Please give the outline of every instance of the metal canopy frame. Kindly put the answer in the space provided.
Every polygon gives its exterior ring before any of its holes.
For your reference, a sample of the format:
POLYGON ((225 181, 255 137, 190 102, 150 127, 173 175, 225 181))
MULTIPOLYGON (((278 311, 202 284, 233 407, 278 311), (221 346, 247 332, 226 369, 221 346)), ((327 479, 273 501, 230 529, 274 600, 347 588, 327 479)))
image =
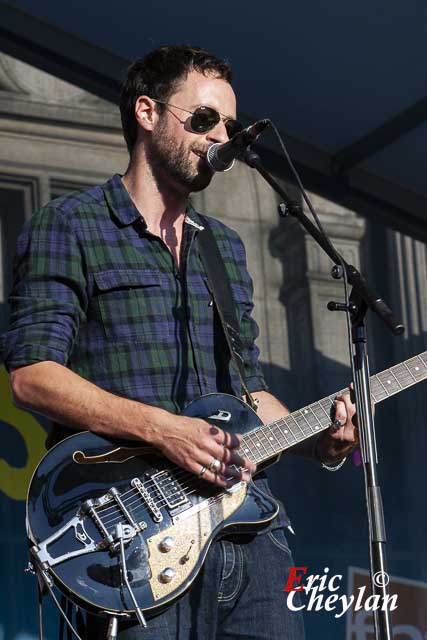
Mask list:
POLYGON ((117 103, 121 80, 130 62, 82 40, 3 2, 0 2, 0 49, 4 52, 61 79, 76 85, 109 101, 117 103))
POLYGON ((404 110, 388 121, 373 130, 355 142, 342 149, 333 156, 332 161, 332 168, 334 173, 341 173, 345 172, 369 158, 407 133, 408 133, 422 124, 427 120, 427 96, 405 110, 404 110))
MULTIPOLYGON (((360 164, 427 120, 427 98, 424 98, 358 140, 334 154, 327 153, 299 139, 293 138, 282 132, 290 152, 302 175, 306 185, 310 190, 340 204, 427 243, 427 197, 365 170, 360 164)), ((102 98, 117 104, 121 80, 130 61, 113 54, 34 17, 0 0, 0 50, 44 71, 80 87, 102 98)), ((285 163, 271 143, 261 143, 260 150, 265 154, 267 163, 278 178, 285 178, 285 163)), ((248 115, 245 120, 252 120, 248 115)))

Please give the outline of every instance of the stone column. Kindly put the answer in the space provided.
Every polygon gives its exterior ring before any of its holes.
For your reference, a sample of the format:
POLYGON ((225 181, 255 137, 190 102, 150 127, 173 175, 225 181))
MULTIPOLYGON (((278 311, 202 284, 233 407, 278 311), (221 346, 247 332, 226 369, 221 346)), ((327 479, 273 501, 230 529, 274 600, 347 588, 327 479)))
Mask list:
MULTIPOLYGON (((330 273, 333 263, 325 253, 295 219, 284 219, 276 231, 272 243, 274 254, 281 258, 283 269, 283 281, 280 297, 286 309, 289 332, 289 343, 291 367, 296 381, 296 388, 300 401, 307 402, 335 391, 343 387, 343 379, 348 376, 349 359, 345 314, 327 311, 328 300, 344 301, 343 280, 333 280, 330 273)), ((353 212, 311 193, 310 197, 323 226, 336 248, 347 262, 360 268, 360 242, 364 234, 365 222, 353 212)))
POLYGON ((218 218, 239 233, 245 244, 249 271, 254 281, 254 316, 260 326, 260 335, 258 342, 261 352, 261 361, 272 392, 285 400, 294 394, 289 377, 290 370, 287 324, 285 310, 279 296, 282 279, 282 271, 280 261, 271 253, 271 239, 276 232, 278 220, 277 206, 278 202, 276 195, 266 182, 255 172, 242 163, 237 162, 232 171, 215 176, 211 185, 206 191, 193 195, 192 199, 196 209, 218 218))
MULTIPOLYGON (((425 461, 427 456, 426 415, 426 404, 427 380, 412 389, 403 391, 398 397, 387 401, 387 407, 379 410, 388 421, 382 420, 383 436, 393 479, 401 496, 402 511, 395 514, 396 521, 395 530, 403 529, 401 534, 403 540, 409 540, 408 549, 425 549, 425 535, 427 519, 425 515, 425 494, 423 488, 426 483, 425 461)), ((393 284, 391 303, 395 312, 405 325, 405 335, 392 339, 393 361, 399 362, 410 358, 427 349, 427 248, 425 244, 401 233, 387 229, 388 266, 393 284)), ((415 553, 408 553, 408 560, 416 565, 415 553)))

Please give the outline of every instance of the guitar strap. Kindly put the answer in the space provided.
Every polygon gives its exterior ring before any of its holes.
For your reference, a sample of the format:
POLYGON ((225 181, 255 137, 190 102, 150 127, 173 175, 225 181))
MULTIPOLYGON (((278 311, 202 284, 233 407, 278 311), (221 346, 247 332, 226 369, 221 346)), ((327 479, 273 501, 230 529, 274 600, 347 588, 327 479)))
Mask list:
POLYGON ((245 378, 244 365, 238 320, 230 282, 223 260, 213 233, 206 217, 199 214, 203 221, 204 227, 197 235, 199 254, 204 267, 215 306, 231 359, 234 363, 248 404, 252 409, 257 410, 257 403, 248 389, 245 378))

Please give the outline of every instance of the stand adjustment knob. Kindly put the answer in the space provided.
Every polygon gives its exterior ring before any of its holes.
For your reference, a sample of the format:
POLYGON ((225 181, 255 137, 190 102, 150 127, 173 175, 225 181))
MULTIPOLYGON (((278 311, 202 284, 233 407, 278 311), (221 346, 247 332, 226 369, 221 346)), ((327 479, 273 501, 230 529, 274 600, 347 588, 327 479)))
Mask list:
POLYGON ((174 540, 171 536, 166 536, 159 544, 159 548, 161 552, 166 553, 168 552, 173 548, 174 544, 174 540))
POLYGON ((159 579, 162 583, 167 583, 171 582, 175 575, 175 570, 169 567, 163 570, 160 574, 159 579))

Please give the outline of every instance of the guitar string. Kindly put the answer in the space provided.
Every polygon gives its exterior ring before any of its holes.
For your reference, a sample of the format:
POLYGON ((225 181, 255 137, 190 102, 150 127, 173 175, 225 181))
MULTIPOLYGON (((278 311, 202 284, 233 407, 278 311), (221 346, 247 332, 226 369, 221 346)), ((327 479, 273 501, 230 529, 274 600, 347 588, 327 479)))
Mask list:
MULTIPOLYGON (((190 480, 195 478, 198 479, 198 476, 187 470, 176 467, 177 471, 173 471, 169 481, 164 483, 160 491, 159 488, 154 480, 147 480, 143 485, 145 490, 155 488, 157 492, 161 493, 161 490, 167 490, 169 487, 174 485, 176 481, 180 481, 187 476, 190 480)), ((119 496, 123 501, 126 507, 130 507, 138 501, 140 500, 144 500, 144 498, 141 494, 133 496, 129 495, 139 491, 134 487, 132 487, 119 496), (129 496, 127 500, 125 496, 129 496)), ((110 511, 113 513, 117 508, 120 510, 117 504, 113 503, 99 506, 95 508, 98 514, 102 513, 103 517, 110 511)), ((175 496, 178 495, 187 488, 190 486, 186 487, 180 487, 173 493, 168 496, 169 501, 175 496)), ((155 505, 160 508, 168 504, 168 500, 162 497, 155 505)), ((272 451, 272 456, 277 455, 279 452, 272 451)), ((241 470, 235 465, 230 465, 235 469, 241 470)), ((261 456, 260 461, 265 457, 261 456)), ((292 444, 287 441, 287 445, 292 444)), ((254 461, 256 462, 253 456, 254 461)))
MULTIPOLYGON (((117 511, 122 518, 122 514, 120 507, 116 504, 109 505, 96 507, 97 513, 101 513, 104 519, 108 512, 108 517, 113 517, 113 520, 105 519, 105 524, 109 524, 114 521, 115 515, 114 515, 117 511)), ((192 485, 186 485, 188 486, 179 488, 176 492, 169 495, 168 499, 162 498, 155 502, 155 507, 160 508, 166 506, 173 497, 188 489, 192 485)), ((164 484, 162 488, 167 488, 168 485, 173 485, 181 476, 186 474, 191 480, 198 477, 185 470, 179 469, 168 482, 164 484)), ((129 495, 129 498, 125 504, 128 509, 135 504, 140 503, 144 498, 143 496, 134 495, 132 499, 129 495)), ((327 416, 325 408, 320 404, 328 399, 331 407, 333 407, 333 398, 336 396, 329 396, 312 405, 318 405, 327 416)), ((268 428, 270 429, 275 426, 281 426, 277 423, 284 421, 291 416, 294 417, 297 412, 268 425, 264 425, 264 428, 268 428)), ((154 486, 158 492, 159 491, 154 480, 148 480, 144 483, 144 488, 148 489, 154 486)), ((313 427, 307 422, 308 425, 312 431, 309 435, 305 434, 299 425, 297 424, 298 427, 305 437, 309 437, 318 433, 318 430, 313 431, 313 427)), ((138 490, 133 487, 120 496, 122 499, 126 496, 138 490)), ((281 430, 281 438, 285 439, 288 446, 296 443, 290 443, 281 430)), ((327 425, 322 425, 312 410, 312 413, 320 424, 322 429, 327 428, 327 425)), ((271 454, 273 456, 279 454, 279 451, 275 451, 271 444, 272 449, 271 454)), ((298 417, 302 417, 306 420, 301 410, 297 416, 298 417)), ((144 504, 144 508, 149 512, 149 507, 144 504)), ((268 451, 264 445, 263 445, 264 448, 268 454, 268 451)), ((277 436, 275 436, 277 441, 279 442, 277 436)), ((231 465, 236 469, 236 465, 231 465)), ((284 422, 286 426, 291 427, 284 422)), ((292 434, 296 440, 298 439, 292 434)), ((153 500, 155 499, 151 496, 153 500)))
MULTIPOLYGON (((267 425, 263 425, 256 431, 243 437, 250 435, 258 437, 264 429, 263 435, 267 445, 271 448, 270 452, 262 442, 261 443, 267 454, 272 456, 280 454, 285 449, 301 441, 300 433, 296 436, 292 431, 293 427, 285 423, 291 416, 295 422, 295 415, 306 420, 303 414, 303 409, 299 412, 296 412, 267 425), (280 447, 278 451, 270 443, 270 437, 267 431, 271 431, 275 427, 279 428, 279 436, 274 436, 280 447), (289 441, 282 429, 281 426, 286 426, 287 426, 296 442, 289 441), (279 441, 280 436, 284 442, 279 441), (283 420, 284 425, 280 424, 283 420)), ((243 440, 237 452, 241 455, 246 454, 245 448, 249 448, 249 457, 255 462, 259 462, 250 454, 259 453, 258 449, 251 450, 254 444, 245 442, 243 440)), ((322 424, 318 418, 316 419, 320 426, 315 430, 307 421, 307 426, 312 430, 306 434, 298 424, 298 428, 304 436, 305 439, 317 434, 319 430, 327 428, 327 424, 322 424)), ((163 485, 163 488, 175 482, 182 473, 191 473, 186 470, 176 467, 177 470, 171 480, 163 485)), ((141 484, 146 490, 153 487, 158 488, 155 480, 151 478, 141 484)), ((120 496, 122 499, 136 489, 132 487, 120 496)), ((106 510, 117 505, 112 504, 98 507, 96 508, 106 510)), ((328 399, 332 408, 334 402, 329 398, 324 398, 315 405, 328 399)), ((265 459, 263 455, 258 461, 265 459)), ((326 411, 322 406, 322 411, 326 411)), ((157 473, 162 473, 162 469, 157 473)))
MULTIPOLYGON (((174 485, 177 481, 181 481, 186 475, 197 478, 197 475, 187 470, 176 467, 170 475, 170 479, 162 485, 160 490, 155 480, 150 479, 143 483, 142 484, 145 490, 149 490, 154 488, 158 492, 163 490, 167 491, 168 488, 174 485)), ((126 506, 130 506, 130 502, 125 500, 128 495, 130 499, 132 494, 139 491, 136 487, 132 487, 119 496, 126 506)), ((112 504, 101 505, 96 508, 97 512, 103 512, 103 515, 111 509, 115 509, 117 506, 112 498, 112 504)), ((170 494, 169 499, 180 493, 180 488, 174 493, 170 494)), ((145 498, 139 493, 140 500, 145 498)), ((234 465, 230 465, 235 468, 241 468, 234 465)), ((165 471, 169 471, 166 467, 165 471)))
MULTIPOLYGON (((111 516, 114 518, 111 520, 105 520, 103 525, 110 526, 114 521, 119 521, 124 517, 118 505, 112 505, 110 506, 94 508, 99 512, 112 510, 111 516), (117 516, 113 516, 113 513, 115 511, 117 512, 117 516)), ((268 425, 264 425, 259 429, 258 434, 264 428, 271 430, 273 427, 278 426, 280 427, 279 423, 284 422, 286 426, 290 427, 290 425, 286 425, 286 420, 290 418, 294 419, 297 426, 302 433, 305 437, 303 438, 309 437, 301 428, 299 424, 295 421, 295 414, 298 417, 304 417, 302 409, 297 415, 297 412, 268 425)), ((194 481, 201 486, 202 484, 197 476, 191 476, 189 471, 184 470, 179 470, 174 476, 171 480, 163 485, 163 488, 167 487, 168 483, 170 485, 175 483, 179 476, 187 474, 189 477, 189 481, 193 480, 192 484, 194 485, 194 481)), ((128 509, 139 502, 139 506, 135 508, 137 509, 141 508, 148 513, 150 513, 149 507, 140 501, 145 499, 141 495, 139 496, 134 496, 133 500, 129 499, 125 505, 128 509)), ((185 495, 190 495, 196 491, 196 489, 194 489, 190 492, 187 490, 190 489, 191 485, 187 485, 186 487, 182 487, 177 491, 169 496, 169 502, 175 495, 179 495, 182 491, 185 495)), ((320 407, 326 414, 326 411, 321 403, 328 399, 333 407, 333 403, 332 396, 328 396, 321 400, 306 408, 311 410, 311 406, 320 407)), ((168 504, 168 500, 163 498, 156 502, 156 507, 160 508, 168 504)), ((411 385, 409 384, 402 387, 393 371, 390 370, 397 383, 399 388, 403 389, 411 385)), ((155 482, 150 480, 143 483, 145 489, 151 486, 155 486, 155 482)), ((132 488, 120 496, 122 498, 131 493, 138 490, 132 488)), ((412 376, 414 383, 418 382, 414 376, 412 376)), ((316 415, 312 410, 312 412, 315 418, 320 422, 316 415)), ((268 451, 262 442, 261 444, 268 454, 268 451)), ((272 455, 280 453, 273 450, 272 455)), ((418 358, 416 358, 414 362, 418 362, 418 358)), ((285 438, 288 445, 290 444, 287 440, 287 438, 285 438)), ((236 465, 231 465, 235 468, 237 468, 236 465)), ((373 376, 373 378, 377 378, 379 376, 373 376)), ((240 482, 237 478, 235 482, 240 482)), ((272 446, 270 443, 269 445, 271 448, 272 446)), ((421 363, 425 366, 424 362, 421 363)), ((410 373, 410 370, 406 367, 410 373)), ((159 489, 156 487, 157 491, 159 489)), ((322 428, 324 428, 322 424, 322 428)), ((212 496, 212 498, 216 496, 212 496)))
MULTIPOLYGON (((303 413, 304 410, 300 410, 299 412, 295 412, 270 424, 261 426, 258 431, 253 434, 259 436, 263 428, 267 431, 269 428, 270 432, 274 427, 279 427, 280 430, 282 426, 288 426, 289 430, 291 428, 289 424, 286 424, 286 420, 293 419, 298 429, 300 430, 304 437, 304 439, 310 437, 310 435, 314 435, 318 430, 314 431, 314 433, 309 435, 305 433, 295 418, 301 418, 306 419, 303 413), (282 425, 278 424, 280 423, 285 423, 282 425)), ((325 428, 315 413, 312 409, 312 407, 317 408, 319 407, 325 414, 327 414, 326 410, 322 404, 326 401, 329 401, 330 406, 333 406, 333 400, 334 396, 327 396, 321 400, 314 403, 306 408, 307 410, 309 409, 314 417, 320 424, 322 428, 325 428)), ((173 485, 179 477, 186 473, 189 473, 185 470, 179 470, 170 480, 163 485, 162 489, 167 489, 168 485, 173 485)), ((103 507, 98 507, 96 508, 98 512, 107 511, 111 510, 113 516, 113 512, 117 510, 121 513, 119 507, 114 504, 103 507)), ((155 481, 150 479, 143 483, 145 490, 154 486, 158 489, 156 485, 155 481)), ((135 504, 140 499, 144 499, 143 496, 135 496, 134 500, 129 503, 129 499, 125 505, 125 506, 129 507, 135 504)), ((260 445, 261 444, 265 450, 267 454, 270 453, 274 455, 278 454, 269 442, 266 443, 272 448, 272 452, 269 452, 265 445, 261 441, 260 445)), ((175 495, 179 495, 181 491, 185 492, 185 488, 180 488, 175 493, 168 496, 170 501, 175 495)), ((169 504, 165 498, 163 504, 161 500, 156 503, 157 508, 161 508, 163 506, 169 504)), ((135 491, 135 488, 131 488, 120 496, 122 499, 126 496, 135 491)), ((390 372, 396 380, 398 387, 401 387, 399 381, 391 368, 390 372)), ((289 443, 288 440, 281 430, 281 435, 286 441, 287 446, 295 443, 289 443)), ((293 434, 291 429, 291 432, 296 441, 300 440, 293 434)), ((241 445, 238 450, 242 449, 242 445, 247 445, 243 441, 241 445)), ((419 362, 419 360, 416 356, 414 364, 419 362)), ((373 376, 373 383, 375 379, 381 374, 377 374, 377 376, 373 376)), ((307 423, 310 429, 314 428, 308 423, 307 423)), ((281 447, 282 446, 276 435, 275 436, 278 441, 281 447)), ((413 376, 414 383, 416 382, 416 378, 413 376)), ((236 468, 236 465, 231 465, 236 468)), ((424 362, 421 363, 425 366, 424 362)), ((103 515, 106 516, 105 512, 103 515)), ((265 436, 267 434, 262 434, 265 436)), ((408 371, 410 372, 407 366, 408 371)), ((250 448, 250 445, 247 446, 250 448)), ((249 453, 253 453, 252 451, 249 453)))
MULTIPOLYGON (((252 434, 259 433, 263 428, 271 430, 274 426, 279 427, 281 436, 286 442, 286 446, 292 446, 297 442, 301 440, 292 433, 293 437, 295 438, 296 442, 289 442, 288 440, 282 431, 280 426, 278 423, 288 418, 294 414, 290 414, 290 415, 283 419, 277 421, 268 425, 263 425, 263 427, 260 427, 259 431, 252 434)), ((180 479, 180 476, 192 473, 183 469, 179 469, 177 466, 177 471, 173 475, 170 480, 163 485, 162 489, 167 489, 168 485, 173 485, 176 481, 180 479)), ((96 506, 97 512, 104 511, 103 516, 109 510, 113 511, 118 508, 115 503, 97 507, 96 506)), ((158 491, 158 487, 155 481, 151 479, 142 484, 145 490, 155 487, 158 491)), ((310 434, 306 434, 298 424, 299 429, 303 434, 305 439, 312 436, 319 432, 319 429, 313 431, 313 427, 307 422, 308 426, 312 430, 310 434)), ((271 448, 272 450, 270 453, 266 448, 264 444, 261 444, 265 450, 267 454, 271 454, 271 456, 278 455, 280 451, 276 451, 271 444, 267 443, 271 448)), ((121 494, 120 498, 125 502, 124 498, 133 492, 138 490, 132 486, 131 488, 122 494, 121 494)), ((333 406, 333 402, 330 397, 322 399, 319 403, 313 403, 315 404, 319 404, 325 400, 329 399, 331 406, 333 406)), ((130 506, 136 502, 137 495, 134 500, 131 504, 129 501, 125 504, 126 507, 130 506)), ((180 494, 179 488, 175 493, 170 495, 169 498, 170 499, 175 495, 180 494)), ((320 424, 322 429, 327 428, 327 425, 322 425, 319 419, 317 419, 320 424)), ((283 446, 283 443, 280 443, 279 439, 275 434, 275 437, 281 447, 283 446)), ((306 420, 301 410, 300 414, 296 417, 302 417, 306 420)), ((160 505, 160 506, 164 506, 168 502, 166 500, 165 503, 160 505)), ((260 459, 260 461, 265 459, 263 455, 260 459)), ((321 407, 324 412, 326 413, 325 409, 321 407)), ((237 468, 236 465, 231 465, 235 468, 237 468)), ((144 497, 143 496, 139 496, 140 499, 144 497)), ((242 449, 242 444, 239 449, 242 449)), ((291 427, 285 424, 285 426, 291 427)), ((250 443, 248 446, 252 446, 250 443)), ((281 448, 282 452, 284 449, 281 448)), ((254 459, 255 463, 257 461, 254 459)), ((157 503, 156 506, 159 506, 157 503)), ((265 437, 267 437, 265 433, 265 437)), ((252 451, 249 453, 253 453, 252 451)))
MULTIPOLYGON (((185 475, 190 478, 199 476, 183 468, 176 467, 176 472, 174 468, 171 474, 166 467, 164 470, 170 473, 170 479, 162 485, 161 490, 154 480, 148 480, 142 484, 147 491, 153 488, 157 491, 160 492, 175 484, 177 480, 181 481, 185 475)), ((119 496, 127 507, 130 505, 129 500, 133 497, 129 494, 133 494, 136 492, 138 498, 144 500, 144 498, 138 491, 137 487, 132 487, 119 496), (124 500, 125 496, 129 496, 128 501, 124 500)), ((114 510, 118 505, 114 501, 113 497, 110 502, 104 505, 95 506, 97 513, 102 512, 104 516, 106 512, 112 509, 114 510)), ((181 489, 179 489, 174 493, 170 494, 169 499, 180 493, 181 489)), ((231 465, 233 466, 237 468, 236 465, 231 465)))
MULTIPOLYGON (((101 520, 105 527, 110 527, 114 524, 126 518, 117 506, 117 516, 107 521, 101 520)), ((214 500, 215 502, 221 498, 224 494, 223 488, 217 487, 221 492, 206 499, 207 500, 214 500)), ((187 492, 190 486, 185 488, 186 492, 186 497, 196 492, 198 488, 197 484, 201 486, 200 482, 196 482, 193 489, 187 492)), ((150 512, 146 505, 140 502, 139 506, 134 509, 134 515, 137 509, 141 509, 145 512, 147 512, 150 516, 150 512)), ((197 477, 194 479, 197 481, 197 477)))
MULTIPOLYGON (((190 484, 180 487, 176 492, 169 495, 168 499, 163 497, 156 501, 152 498, 157 508, 161 508, 168 505, 168 500, 170 501, 173 497, 182 493, 186 495, 190 495, 195 492, 198 486, 206 486, 203 480, 196 475, 180 468, 179 472, 174 474, 175 479, 183 475, 187 475, 187 480, 190 484), (196 486, 196 488, 187 493, 188 489, 196 486)), ((103 524, 109 526, 123 519, 124 515, 117 504, 113 504, 99 507, 95 507, 97 514, 103 517, 103 524), (107 512, 109 512, 107 518, 105 518, 107 512)), ((134 495, 133 498, 129 497, 125 504, 127 509, 138 503, 138 508, 143 508, 145 512, 150 513, 150 507, 144 502, 144 497, 140 495, 134 495)), ((122 495, 121 498, 130 493, 137 491, 137 489, 133 487, 122 495)), ((168 483, 165 483, 164 487, 174 483, 173 477, 168 483)), ((160 491, 153 480, 152 486, 156 486, 156 491, 160 491)), ((240 469, 237 465, 232 465, 236 469, 240 469)), ((236 477, 236 483, 241 481, 236 477)), ((273 456, 280 452, 273 452, 273 456)), ((232 476, 226 479, 233 480, 232 476)), ((146 485, 150 484, 150 481, 147 481, 146 485)), ((286 439, 288 445, 290 444, 286 439)))
MULTIPOLYGON (((190 484, 183 486, 181 490, 172 496, 183 492, 186 496, 190 495, 196 491, 198 487, 202 487, 207 485, 202 484, 202 480, 196 476, 191 477, 188 472, 190 484), (192 489, 191 492, 187 490, 192 489)), ((113 509, 116 513, 109 514, 109 518, 105 519, 102 515, 102 520, 103 524, 109 526, 123 519, 124 515, 121 511, 119 505, 113 505, 113 509), (117 519, 117 515, 120 515, 119 519, 117 519)), ((135 500, 129 502, 125 505, 127 509, 130 509, 132 505, 138 504, 134 510, 141 508, 145 511, 150 514, 151 512, 148 506, 142 502, 143 499, 141 495, 139 501, 135 495, 135 500)), ((168 499, 161 498, 156 504, 157 509, 168 505, 168 499)), ((101 517, 100 510, 96 509, 97 514, 101 517)), ((217 489, 221 491, 223 487, 217 487, 217 489)), ((240 482, 240 480, 236 478, 236 482, 240 482)))
MULTIPOLYGON (((134 504, 138 502, 144 505, 145 497, 138 493, 138 489, 132 488, 120 496, 124 503, 126 508, 130 508, 134 504), (127 495, 136 492, 137 495, 129 496, 127 500, 123 500, 123 496, 127 495)), ((190 485, 179 487, 175 492, 170 494, 167 499, 163 497, 157 500, 150 494, 151 499, 155 502, 155 506, 159 508, 167 505, 169 501, 190 487, 190 485)), ((115 503, 107 505, 95 507, 97 514, 103 517, 113 515, 114 512, 120 509, 119 505, 115 503)), ((188 476, 188 481, 199 478, 196 474, 192 474, 186 470, 181 470, 181 474, 175 474, 178 476, 188 476)), ((156 485, 155 490, 160 493, 160 492, 156 485)), ((173 484, 173 479, 168 484, 173 484)), ((186 477, 183 481, 187 481, 186 477)), ((148 505, 147 508, 149 510, 148 505)))

